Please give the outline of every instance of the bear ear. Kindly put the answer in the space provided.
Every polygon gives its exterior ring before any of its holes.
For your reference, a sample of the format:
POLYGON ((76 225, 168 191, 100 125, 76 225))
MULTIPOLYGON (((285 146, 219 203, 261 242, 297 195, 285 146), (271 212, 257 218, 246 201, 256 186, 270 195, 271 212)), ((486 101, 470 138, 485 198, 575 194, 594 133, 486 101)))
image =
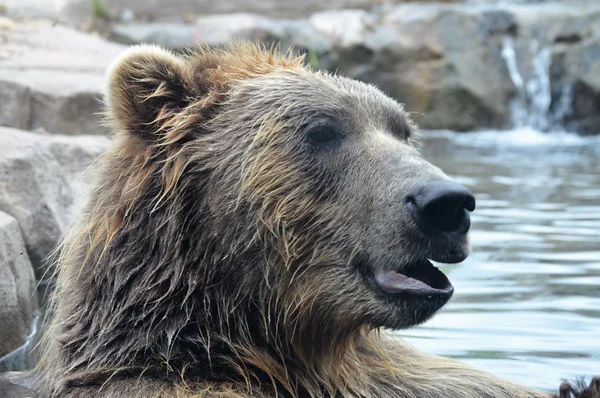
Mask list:
POLYGON ((161 130, 161 126, 179 110, 187 105, 191 94, 191 86, 184 60, 169 52, 157 46, 142 45, 133 47, 126 51, 113 62, 108 69, 105 96, 108 109, 108 116, 116 125, 122 131, 148 139, 152 139, 161 130))

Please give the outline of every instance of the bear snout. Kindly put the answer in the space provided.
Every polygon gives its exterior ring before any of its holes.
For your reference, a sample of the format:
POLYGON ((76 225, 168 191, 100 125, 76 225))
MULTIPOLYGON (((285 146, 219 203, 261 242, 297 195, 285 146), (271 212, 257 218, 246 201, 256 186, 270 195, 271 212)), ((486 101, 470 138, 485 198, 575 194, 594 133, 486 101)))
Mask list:
POLYGON ((469 213, 475 210, 476 202, 472 193, 465 187, 457 183, 450 181, 439 180, 426 183, 415 190, 415 192, 407 197, 407 205, 413 221, 425 232, 436 234, 443 233, 462 234, 466 234, 470 228, 470 218, 469 213))

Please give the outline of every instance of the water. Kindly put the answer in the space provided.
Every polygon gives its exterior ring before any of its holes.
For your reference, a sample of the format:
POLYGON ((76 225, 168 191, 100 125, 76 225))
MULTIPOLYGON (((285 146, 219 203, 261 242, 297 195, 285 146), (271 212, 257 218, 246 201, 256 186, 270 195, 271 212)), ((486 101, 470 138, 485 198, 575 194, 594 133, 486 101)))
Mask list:
POLYGON ((600 374, 600 137, 584 137, 563 133, 541 133, 531 129, 521 129, 513 131, 460 134, 445 132, 423 132, 423 155, 474 192, 477 199, 477 209, 472 215, 472 255, 462 264, 441 266, 456 287, 455 297, 435 318, 424 325, 401 333, 413 345, 428 352, 453 357, 516 382, 544 389, 556 389, 563 378, 600 374))
POLYGON ((503 41, 502 55, 506 63, 510 78, 515 87, 517 94, 510 104, 512 123, 514 127, 527 126, 542 131, 547 131, 552 128, 557 129, 568 110, 570 102, 570 87, 565 87, 560 97, 560 101, 553 111, 551 109, 552 98, 549 71, 551 61, 551 52, 549 48, 541 46, 538 40, 533 40, 529 43, 528 50, 531 65, 529 65, 528 78, 524 78, 521 70, 523 62, 518 62, 513 39, 506 36, 503 41))
POLYGON ((11 371, 18 371, 30 369, 36 364, 37 356, 32 351, 36 344, 39 338, 38 334, 40 322, 42 318, 40 311, 35 311, 30 332, 24 344, 13 351, 1 357, 0 358, 0 372, 11 371))

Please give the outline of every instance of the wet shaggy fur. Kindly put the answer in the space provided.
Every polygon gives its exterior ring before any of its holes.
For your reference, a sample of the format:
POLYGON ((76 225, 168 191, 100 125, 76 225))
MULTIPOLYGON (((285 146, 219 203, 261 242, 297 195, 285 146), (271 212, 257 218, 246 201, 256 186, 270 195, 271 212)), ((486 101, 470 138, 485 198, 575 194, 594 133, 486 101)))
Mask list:
POLYGON ((580 379, 573 383, 565 382, 560 386, 559 393, 555 398, 600 398, 600 376, 595 376, 591 381, 589 385, 586 383, 584 379, 580 379))
POLYGON ((425 250, 467 250, 462 247, 436 249, 411 225, 401 204, 404 193, 426 179, 447 177, 422 159, 412 143, 415 129, 402 107, 373 87, 347 79, 307 70, 300 59, 243 44, 222 51, 202 50, 180 57, 155 47, 135 47, 114 63, 108 75, 107 113, 115 134, 113 146, 98 163, 97 179, 87 207, 60 249, 58 280, 52 303, 53 318, 44 342, 45 355, 37 370, 36 391, 43 398, 224 397, 359 397, 404 398, 541 397, 545 395, 505 381, 452 360, 425 354, 390 336, 382 328, 404 328, 426 320, 446 302, 393 300, 374 291, 363 273, 367 263, 386 267, 424 255, 425 250))

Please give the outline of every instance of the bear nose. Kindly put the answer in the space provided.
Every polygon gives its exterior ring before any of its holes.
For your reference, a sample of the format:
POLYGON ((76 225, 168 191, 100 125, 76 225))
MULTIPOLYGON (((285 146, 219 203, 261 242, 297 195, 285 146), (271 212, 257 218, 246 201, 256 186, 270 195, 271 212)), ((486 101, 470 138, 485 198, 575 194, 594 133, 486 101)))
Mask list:
POLYGON ((463 234, 467 233, 470 227, 470 219, 469 212, 475 210, 475 199, 471 192, 465 187, 455 182, 439 180, 441 181, 431 181, 419 187, 413 194, 408 197, 408 202, 409 210, 414 221, 418 224, 420 228, 428 232, 454 232, 463 234))

